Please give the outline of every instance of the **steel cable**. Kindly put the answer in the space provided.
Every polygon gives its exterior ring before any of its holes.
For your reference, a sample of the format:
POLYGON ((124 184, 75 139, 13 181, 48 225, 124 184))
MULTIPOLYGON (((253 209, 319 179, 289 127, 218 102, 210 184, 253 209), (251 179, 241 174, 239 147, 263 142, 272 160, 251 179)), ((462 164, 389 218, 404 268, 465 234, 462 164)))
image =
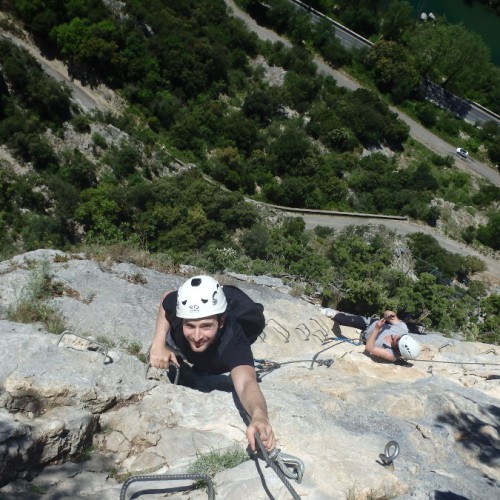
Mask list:
MULTIPOLYGON (((288 480, 284 472, 278 465, 276 461, 277 454, 273 460, 270 456, 266 451, 258 433, 255 434, 256 441, 260 451, 265 460, 267 465, 273 469, 273 470, 280 479, 291 494, 294 500, 300 500, 300 496, 296 492, 288 480)), ((301 481, 304 469, 302 462, 300 462, 303 466, 299 467, 301 472, 297 471, 297 476, 300 472, 300 479, 301 481)), ((278 455, 280 452, 278 449, 278 455)))
POLYGON ((128 479, 122 486, 120 493, 120 500, 125 500, 128 487, 134 482, 143 481, 160 481, 183 480, 194 480, 196 481, 201 480, 207 482, 209 500, 215 500, 215 490, 210 476, 203 474, 164 474, 162 475, 154 475, 134 476, 128 479))

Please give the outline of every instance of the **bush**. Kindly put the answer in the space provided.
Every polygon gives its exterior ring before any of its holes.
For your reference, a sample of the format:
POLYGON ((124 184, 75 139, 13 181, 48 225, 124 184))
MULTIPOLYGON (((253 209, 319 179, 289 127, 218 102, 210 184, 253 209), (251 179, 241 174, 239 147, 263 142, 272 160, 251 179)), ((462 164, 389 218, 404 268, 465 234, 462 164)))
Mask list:
POLYGON ((64 319, 60 311, 46 302, 51 296, 55 287, 59 285, 53 282, 50 272, 50 265, 48 261, 43 260, 36 263, 31 271, 28 282, 21 290, 15 303, 10 305, 7 309, 7 318, 11 321, 26 323, 30 323, 41 322, 49 333, 61 334, 66 329, 64 319))

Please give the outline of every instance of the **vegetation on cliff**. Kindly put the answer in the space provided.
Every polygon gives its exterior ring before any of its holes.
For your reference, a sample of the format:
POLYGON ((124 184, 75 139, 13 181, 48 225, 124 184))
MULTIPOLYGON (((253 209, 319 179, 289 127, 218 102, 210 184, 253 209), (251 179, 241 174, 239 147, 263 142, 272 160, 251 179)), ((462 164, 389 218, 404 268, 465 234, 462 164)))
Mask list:
MULTIPOLYGON (((67 249, 82 245, 123 245, 167 256, 174 264, 191 263, 212 272, 228 269, 239 272, 282 275, 299 282, 307 293, 356 313, 371 314, 385 308, 430 309, 433 327, 446 331, 471 329, 484 338, 498 333, 495 326, 483 321, 483 310, 497 307, 485 287, 469 278, 483 269, 482 262, 437 250, 427 255, 422 250, 435 242, 402 241, 378 228, 350 229, 340 234, 324 231, 306 232, 301 219, 279 220, 270 219, 244 200, 244 195, 282 205, 406 215, 435 225, 441 214, 433 199, 441 198, 485 215, 485 223, 464 228, 463 239, 499 249, 499 219, 494 209, 500 197, 498 188, 476 181, 454 168, 453 160, 424 152, 408 137, 408 127, 393 114, 375 91, 359 90, 352 93, 338 87, 333 79, 316 75, 310 49, 297 45, 291 49, 262 42, 226 14, 224 3, 193 0, 174 6, 158 0, 146 3, 128 1, 125 5, 95 1, 13 1, 9 5, 46 53, 65 60, 73 76, 94 86, 102 82, 120 93, 130 105, 124 114, 81 114, 71 100, 69 91, 44 74, 31 55, 4 39, 0 40, 0 141, 21 167, 3 159, 0 174, 0 255, 5 259, 18 252, 44 247, 67 249), (282 83, 268 80, 265 67, 254 62, 259 54, 270 67, 281 67, 285 73, 282 83), (413 257, 406 269, 397 269, 398 250, 402 245, 413 257), (362 152, 381 145, 397 152, 392 157, 378 153, 362 156, 362 152), (69 134, 78 137, 88 148, 65 146, 69 134), (120 139, 113 139, 104 132, 111 129, 121 131, 120 139), (232 191, 207 181, 207 174, 232 191), (176 157, 186 162, 180 175, 176 157)), ((447 122, 469 133, 469 126, 451 118, 447 122)), ((346 61, 352 56, 339 49, 346 61)))

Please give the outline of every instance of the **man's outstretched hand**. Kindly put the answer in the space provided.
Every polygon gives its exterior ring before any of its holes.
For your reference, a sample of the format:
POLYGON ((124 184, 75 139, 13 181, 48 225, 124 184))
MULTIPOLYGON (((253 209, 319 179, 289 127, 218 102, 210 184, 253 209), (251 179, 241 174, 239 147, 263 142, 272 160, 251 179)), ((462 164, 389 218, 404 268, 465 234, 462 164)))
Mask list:
POLYGON ((275 448, 276 442, 273 430, 267 418, 261 417, 253 417, 246 431, 249 444, 252 451, 256 452, 256 433, 258 433, 263 445, 267 452, 271 451, 275 448))

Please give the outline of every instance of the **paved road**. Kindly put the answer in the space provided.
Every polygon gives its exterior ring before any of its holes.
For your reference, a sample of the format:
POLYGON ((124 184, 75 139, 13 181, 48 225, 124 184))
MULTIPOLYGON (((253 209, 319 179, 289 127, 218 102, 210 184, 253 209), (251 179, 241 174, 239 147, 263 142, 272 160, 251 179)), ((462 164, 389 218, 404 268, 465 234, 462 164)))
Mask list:
POLYGON ((456 166, 461 169, 472 173, 488 180, 496 186, 500 186, 500 176, 498 171, 485 164, 479 162, 470 157, 465 159, 456 154, 456 147, 462 146, 459 144, 453 146, 443 140, 432 133, 424 127, 410 118, 406 115, 395 108, 391 108, 399 117, 402 120, 410 126, 410 135, 416 140, 434 152, 443 156, 450 155, 454 156, 456 166))
MULTIPOLYGON (((409 125, 410 129, 410 135, 416 140, 424 145, 432 151, 443 156, 450 155, 454 156, 458 167, 480 176, 488 180, 497 186, 500 186, 500 176, 497 170, 485 164, 479 162, 469 157, 466 161, 456 154, 456 149, 461 144, 453 145, 449 144, 435 135, 413 120, 405 114, 393 107, 390 107, 392 111, 396 113, 400 119, 409 125)), ((289 41, 270 30, 258 25, 253 18, 237 7, 233 0, 225 0, 226 5, 232 10, 234 16, 242 20, 250 30, 256 33, 258 37, 266 41, 281 42, 287 46, 292 46, 289 41)), ((362 86, 344 73, 338 70, 333 69, 320 58, 315 56, 314 60, 318 68, 318 72, 331 76, 336 79, 338 85, 354 91, 362 86)))
POLYGON ((351 225, 383 225, 387 228, 394 231, 399 234, 405 235, 420 232, 433 236, 443 248, 453 253, 464 255, 475 256, 484 262, 488 270, 484 273, 483 277, 494 283, 500 284, 500 261, 486 256, 464 244, 448 238, 431 227, 407 221, 364 217, 358 217, 320 214, 289 212, 283 212, 291 217, 302 217, 306 225, 306 229, 312 229, 317 226, 325 226, 340 231, 351 225))
MULTIPOLYGON (((304 213, 294 212, 287 213, 293 217, 302 216, 308 229, 321 225, 340 230, 349 225, 370 224, 382 224, 402 235, 417 232, 422 232, 433 236, 443 248, 451 252, 479 257, 487 266, 486 277, 497 283, 500 283, 500 261, 487 257, 465 245, 446 237, 433 228, 404 221, 388 220, 344 216, 304 213)), ((456 154, 456 146, 452 146, 430 132, 421 125, 394 107, 390 108, 410 127, 410 135, 416 140, 438 154, 445 156, 450 154, 454 155, 458 167, 481 176, 491 181, 495 185, 500 186, 500 177, 498 173, 487 165, 478 162, 471 158, 463 159, 456 154)), ((291 43, 274 32, 257 24, 254 19, 236 6, 233 0, 225 0, 226 5, 231 9, 234 16, 242 20, 250 30, 256 33, 258 37, 264 40, 275 42, 280 41, 285 45, 290 47, 291 43)), ((320 73, 326 74, 335 78, 339 86, 354 90, 362 86, 344 73, 332 68, 320 58, 316 57, 315 62, 320 73)))
POLYGON ((89 89, 82 85, 77 81, 71 79, 64 64, 60 61, 56 60, 49 60, 45 58, 35 46, 15 36, 10 33, 0 29, 0 37, 8 39, 14 44, 23 48, 29 52, 39 63, 44 71, 51 77, 60 82, 64 82, 71 90, 72 94, 72 98, 82 109, 85 112, 100 108, 99 104, 94 97, 89 89))
MULTIPOLYGON (((364 224, 383 224, 401 234, 407 234, 413 232, 424 232, 435 237, 443 248, 453 252, 468 255, 474 255, 482 259, 488 265, 488 275, 495 281, 500 283, 500 263, 484 256, 466 246, 445 237, 431 228, 402 221, 380 219, 367 217, 362 219, 358 217, 338 216, 305 213, 300 215, 305 219, 307 229, 320 225, 340 230, 349 225, 364 224)), ((73 99, 80 104, 83 109, 88 111, 102 108, 102 104, 93 94, 92 90, 71 79, 63 63, 56 60, 48 60, 42 56, 36 47, 0 29, 0 35, 9 39, 13 42, 29 51, 39 62, 46 72, 59 81, 64 81, 71 89, 73 93, 73 99)), ((281 40, 286 46, 291 46, 290 42, 279 37, 276 33, 257 25, 253 19, 245 13, 238 9, 232 0, 225 0, 227 5, 232 8, 235 15, 240 18, 255 31, 260 38, 271 41, 281 40)), ((448 154, 453 152, 454 148, 434 136, 418 124, 408 118, 413 137, 432 149, 431 145, 436 144, 445 150, 439 154, 448 154)), ((360 85, 341 72, 330 67, 318 57, 316 61, 319 71, 331 75, 337 80, 338 84, 351 90, 358 89, 360 85)), ((458 160, 458 162, 466 163, 466 167, 472 167, 476 162, 470 158, 466 160, 458 160)), ((296 212, 290 212, 290 216, 298 216, 296 212)), ((405 116, 398 112, 403 120, 405 116)))

